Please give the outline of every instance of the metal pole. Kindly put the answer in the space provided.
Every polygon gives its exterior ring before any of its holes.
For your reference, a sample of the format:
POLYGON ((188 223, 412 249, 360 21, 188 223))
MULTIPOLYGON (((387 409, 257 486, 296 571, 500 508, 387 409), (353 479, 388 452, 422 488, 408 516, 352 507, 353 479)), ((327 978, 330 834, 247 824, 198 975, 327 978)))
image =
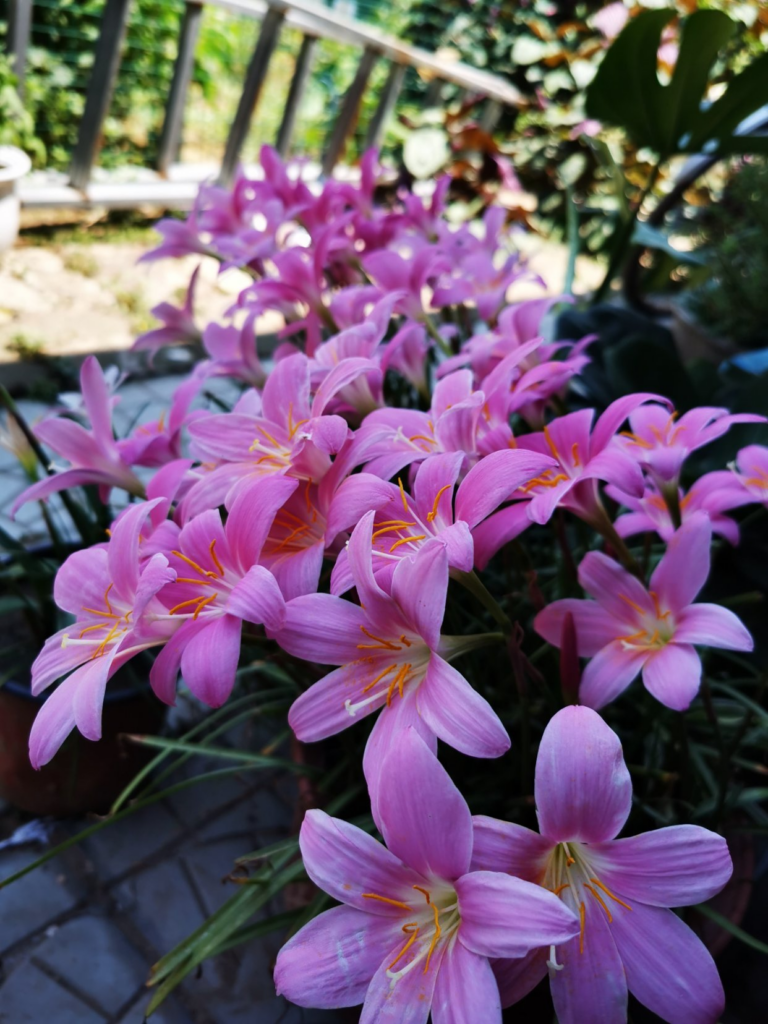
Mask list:
POLYGON ((203 0, 187 0, 180 30, 178 50, 168 102, 160 140, 157 164, 159 171, 165 176, 171 163, 177 159, 181 143, 185 102, 194 67, 195 50, 200 29, 203 10, 203 0))

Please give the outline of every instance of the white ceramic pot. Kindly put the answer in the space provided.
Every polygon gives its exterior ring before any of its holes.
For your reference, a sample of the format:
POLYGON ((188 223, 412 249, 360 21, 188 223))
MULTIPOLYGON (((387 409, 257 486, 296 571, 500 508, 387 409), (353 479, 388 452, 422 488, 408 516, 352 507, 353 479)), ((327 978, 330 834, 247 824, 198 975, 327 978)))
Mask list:
POLYGON ((17 193, 17 183, 31 168, 30 158, 22 151, 11 145, 0 146, 0 253, 12 247, 18 235, 20 203, 17 193))

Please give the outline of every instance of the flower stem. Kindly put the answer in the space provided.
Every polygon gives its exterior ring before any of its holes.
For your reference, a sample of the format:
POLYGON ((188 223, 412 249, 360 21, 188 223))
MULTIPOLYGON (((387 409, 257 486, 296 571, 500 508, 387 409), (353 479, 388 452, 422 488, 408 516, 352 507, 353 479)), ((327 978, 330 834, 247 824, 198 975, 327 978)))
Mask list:
POLYGON ((445 356, 450 357, 454 354, 446 341, 442 336, 429 315, 425 315, 424 323, 428 333, 438 346, 445 356))
POLYGON ((451 574, 454 578, 480 601, 505 633, 509 632, 511 628, 511 621, 499 604, 474 571, 466 572, 454 569, 451 574))

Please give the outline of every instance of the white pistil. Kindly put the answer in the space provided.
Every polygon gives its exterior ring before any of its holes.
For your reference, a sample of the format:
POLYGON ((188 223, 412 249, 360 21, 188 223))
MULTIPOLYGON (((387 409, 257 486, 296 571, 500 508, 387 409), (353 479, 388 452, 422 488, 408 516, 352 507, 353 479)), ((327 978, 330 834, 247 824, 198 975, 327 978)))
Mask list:
POLYGON ((556 946, 553 944, 550 945, 549 959, 546 961, 546 965, 550 970, 559 971, 563 970, 565 965, 562 965, 557 962, 556 951, 556 946))

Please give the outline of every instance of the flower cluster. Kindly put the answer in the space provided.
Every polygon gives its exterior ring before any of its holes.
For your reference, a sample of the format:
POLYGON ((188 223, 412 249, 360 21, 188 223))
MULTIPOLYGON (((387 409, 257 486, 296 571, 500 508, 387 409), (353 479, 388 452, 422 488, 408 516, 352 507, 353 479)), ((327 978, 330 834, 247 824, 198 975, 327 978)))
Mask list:
POLYGON ((408 192, 386 207, 374 202, 379 171, 375 152, 364 157, 360 187, 328 181, 317 195, 265 148, 260 181, 239 176, 232 190, 206 185, 187 221, 160 221, 161 245, 146 258, 200 253, 251 278, 224 322, 196 327, 193 279, 183 308, 157 307, 163 327, 139 338, 136 347, 201 343, 207 356, 179 387, 168 415, 115 439, 112 391, 93 356, 82 367, 83 410, 54 415, 37 427, 40 440, 70 465, 28 488, 16 505, 74 486, 96 484, 105 503, 115 487, 132 496, 103 543, 71 555, 56 576, 55 601, 74 620, 49 639, 32 668, 34 694, 59 681, 33 725, 29 753, 36 768, 50 760, 72 729, 98 740, 106 684, 126 660, 153 648, 150 684, 160 701, 174 703, 179 674, 198 699, 215 708, 227 701, 235 681, 244 622, 293 657, 330 668, 293 703, 288 721, 300 741, 320 741, 375 715, 362 759, 373 815, 388 848, 344 822, 312 810, 301 829, 301 848, 309 877, 343 904, 312 921, 284 947, 275 970, 278 989, 299 1004, 324 1008, 364 1003, 362 1021, 437 1022, 494 1021, 548 972, 560 1021, 624 1021, 628 990, 667 1021, 715 1021, 723 995, 710 955, 669 908, 705 900, 724 885, 732 869, 724 840, 698 827, 682 826, 616 841, 629 813, 631 788, 619 741, 595 710, 615 700, 638 675, 655 699, 675 710, 687 709, 701 685, 700 646, 750 651, 752 638, 732 611, 695 599, 708 578, 713 531, 735 545, 739 528, 726 512, 751 502, 768 502, 768 448, 744 447, 732 468, 704 475, 685 493, 680 476, 688 455, 740 423, 763 420, 710 407, 678 414, 663 396, 644 392, 619 398, 605 409, 564 412, 570 384, 587 365, 592 337, 551 343, 544 327, 554 298, 507 302, 511 286, 530 275, 499 210, 489 209, 481 224, 454 226, 445 218, 445 182, 426 204, 408 192), (553 716, 538 751, 535 797, 542 834, 487 818, 475 818, 436 757, 438 740, 473 758, 499 758, 511 744, 498 712, 452 663, 468 651, 506 639, 511 623, 480 574, 513 539, 568 513, 593 539, 578 568, 578 582, 591 599, 558 599, 540 608, 532 628, 553 647, 570 644, 587 660, 577 702, 553 716), (479 598, 499 625, 499 632, 445 633, 451 585, 479 598), (197 408, 202 385, 213 375, 239 381, 240 395, 230 412, 197 408), (623 540, 637 533, 656 534, 666 550, 647 579, 623 540), (257 348, 257 324, 265 311, 283 316, 282 338, 269 361, 257 348))

